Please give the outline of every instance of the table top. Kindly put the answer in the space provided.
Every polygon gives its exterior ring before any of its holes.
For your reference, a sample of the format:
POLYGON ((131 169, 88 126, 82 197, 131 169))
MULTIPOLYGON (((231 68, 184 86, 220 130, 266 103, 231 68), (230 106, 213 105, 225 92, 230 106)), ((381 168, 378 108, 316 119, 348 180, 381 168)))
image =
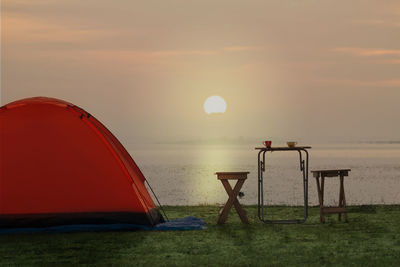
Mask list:
POLYGON ((311 146, 300 146, 290 147, 284 146, 286 147, 257 147, 254 149, 258 150, 275 151, 296 151, 300 150, 311 149, 311 146))

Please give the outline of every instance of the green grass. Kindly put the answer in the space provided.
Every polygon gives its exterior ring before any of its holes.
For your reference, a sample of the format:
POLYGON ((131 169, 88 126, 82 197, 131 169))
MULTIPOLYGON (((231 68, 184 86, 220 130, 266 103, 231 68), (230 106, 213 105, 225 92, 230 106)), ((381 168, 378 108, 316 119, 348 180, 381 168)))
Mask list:
MULTIPOLYGON (((0 236, 0 265, 71 265, 75 264, 152 266, 156 265, 171 266, 194 266, 198 265, 225 266, 286 266, 290 265, 309 266, 330 265, 353 266, 400 266, 400 206, 368 206, 350 207, 349 223, 339 222, 336 215, 328 216, 325 224, 319 224, 319 208, 311 207, 309 219, 303 225, 265 225, 257 219, 257 208, 253 206, 246 206, 251 225, 242 225, 237 215, 233 209, 226 224, 216 225, 219 206, 193 206, 189 207, 165 207, 170 218, 180 218, 191 214, 205 220, 208 226, 208 230, 190 231, 150 232, 131 232, 81 233, 61 234, 34 234, 4 235, 0 236)), ((293 216, 301 217, 302 208, 294 207, 272 207, 267 209, 268 214, 273 213, 275 218, 293 216)))

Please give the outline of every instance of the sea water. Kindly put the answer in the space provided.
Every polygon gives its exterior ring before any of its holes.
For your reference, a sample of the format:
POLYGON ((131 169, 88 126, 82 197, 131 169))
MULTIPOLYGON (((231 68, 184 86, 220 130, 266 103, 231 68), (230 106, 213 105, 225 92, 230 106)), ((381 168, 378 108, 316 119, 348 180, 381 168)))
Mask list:
MULTIPOLYGON (((215 172, 224 171, 250 171, 248 178, 241 190, 245 196, 239 201, 244 204, 257 204, 257 152, 252 145, 187 145, 165 144, 135 145, 129 151, 150 184, 163 205, 187 205, 222 204, 226 202, 227 195, 221 183, 216 177, 215 172)), ((348 205, 371 204, 400 204, 400 144, 334 144, 330 145, 313 145, 310 151, 309 170, 318 169, 326 169, 347 168, 352 170, 344 180, 346 200, 348 205)), ((287 152, 267 152, 266 157, 266 171, 264 175, 264 200, 266 205, 303 205, 303 182, 298 153, 294 151, 287 152)), ((329 205, 337 205, 339 194, 339 178, 325 178, 325 202, 329 205)), ((318 201, 315 178, 309 172, 309 205, 316 205, 318 201)))

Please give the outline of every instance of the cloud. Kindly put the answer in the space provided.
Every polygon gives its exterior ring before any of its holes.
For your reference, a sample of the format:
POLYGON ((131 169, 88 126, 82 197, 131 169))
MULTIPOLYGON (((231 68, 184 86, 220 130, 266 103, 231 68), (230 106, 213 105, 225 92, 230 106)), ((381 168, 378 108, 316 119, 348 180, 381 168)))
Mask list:
POLYGON ((318 83, 335 85, 336 86, 347 86, 356 87, 371 88, 371 87, 378 88, 376 87, 383 88, 387 88, 400 87, 400 79, 377 80, 366 80, 344 79, 316 79, 314 82, 318 83))
POLYGON ((85 29, 73 28, 62 25, 51 23, 47 23, 40 20, 41 19, 27 18, 22 16, 10 15, 5 14, 5 18, 6 28, 5 27, 6 37, 5 42, 9 43, 26 44, 38 43, 42 44, 47 43, 53 43, 62 42, 70 44, 75 43, 81 43, 85 41, 108 38, 113 35, 111 32, 93 29, 85 29))
POLYGON ((374 19, 372 20, 354 20, 353 23, 356 24, 373 25, 381 25, 385 24, 385 21, 381 19, 374 19))
POLYGON ((212 50, 162 50, 158 51, 146 51, 138 52, 144 56, 151 57, 166 57, 175 56, 194 55, 212 55, 217 53, 216 51, 212 50))
POLYGON ((375 26, 394 27, 400 27, 400 22, 398 21, 392 20, 392 21, 381 19, 371 19, 369 20, 353 20, 354 25, 355 24, 364 25, 375 26))
POLYGON ((333 51, 358 56, 364 57, 381 56, 400 56, 400 50, 398 49, 371 49, 352 47, 337 47, 339 48, 334 48, 333 51))
POLYGON ((381 85, 385 87, 400 87, 400 79, 392 79, 394 80, 389 80, 381 81, 381 85))
POLYGON ((122 50, 118 49, 116 50, 112 49, 104 50, 95 50, 90 50, 82 51, 82 53, 96 58, 108 60, 115 60, 136 62, 147 63, 153 63, 159 60, 177 57, 186 56, 198 56, 213 55, 218 52, 211 50, 157 50, 153 51, 149 50, 122 50))
POLYGON ((254 50, 259 50, 263 47, 255 46, 230 46, 226 47, 223 47, 223 49, 224 51, 233 52, 247 51, 254 50))
POLYGON ((121 49, 113 47, 114 41, 121 33, 87 27, 80 28, 62 24, 48 23, 39 18, 25 17, 20 14, 5 14, 6 27, 4 31, 6 35, 4 42, 11 46, 25 46, 29 51, 22 56, 39 57, 51 55, 55 57, 68 59, 71 56, 78 55, 88 57, 97 56, 101 59, 118 59, 137 60, 141 62, 146 62, 153 59, 163 59, 172 57, 189 56, 200 56, 213 55, 219 53, 220 49, 211 50, 191 49, 174 49, 144 50, 135 48, 129 49, 121 49), (35 50, 35 54, 30 52, 35 50))

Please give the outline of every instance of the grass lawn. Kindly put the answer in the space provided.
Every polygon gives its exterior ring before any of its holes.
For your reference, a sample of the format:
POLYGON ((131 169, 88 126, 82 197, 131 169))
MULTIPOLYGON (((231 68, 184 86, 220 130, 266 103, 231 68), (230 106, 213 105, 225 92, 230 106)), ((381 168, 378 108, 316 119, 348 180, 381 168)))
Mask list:
MULTIPOLYGON (((101 265, 186 266, 196 265, 229 266, 276 266, 299 265, 303 266, 336 265, 346 266, 350 265, 379 266, 400 266, 400 206, 368 206, 350 207, 349 223, 339 222, 336 215, 328 215, 326 224, 319 224, 319 208, 314 207, 309 210, 310 216, 306 223, 299 225, 265 225, 257 219, 257 206, 246 206, 251 225, 242 225, 237 215, 233 209, 225 225, 216 225, 219 206, 190 206, 180 207, 165 207, 170 218, 179 218, 190 215, 196 216, 205 220, 208 226, 207 230, 192 231, 148 232, 143 231, 137 232, 76 233, 66 234, 38 234, 0 235, 0 265, 56 265, 87 264, 101 265)), ((270 207, 267 211, 272 213, 275 219, 288 216, 301 218, 302 208, 294 207, 270 207)))

